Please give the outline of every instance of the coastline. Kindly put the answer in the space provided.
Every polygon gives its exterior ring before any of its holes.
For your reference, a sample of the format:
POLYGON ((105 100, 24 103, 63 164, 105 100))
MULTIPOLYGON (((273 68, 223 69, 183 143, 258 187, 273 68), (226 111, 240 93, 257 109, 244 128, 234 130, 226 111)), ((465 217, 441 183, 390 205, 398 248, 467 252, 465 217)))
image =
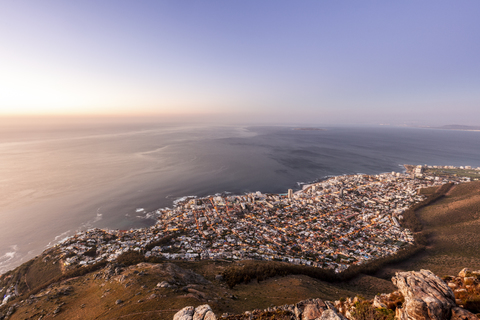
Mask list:
MULTIPOLYGON (((132 246, 123 244, 116 245, 115 250, 106 250, 96 247, 100 258, 79 261, 75 257, 65 259, 66 266, 75 265, 87 265, 105 260, 114 260, 120 255, 130 250, 141 252, 148 258, 175 259, 231 259, 235 260, 248 259, 277 260, 323 268, 332 269, 337 273, 344 271, 351 265, 360 265, 368 261, 394 254, 404 246, 397 247, 384 243, 380 246, 376 239, 381 234, 384 239, 397 239, 406 246, 413 245, 413 235, 407 231, 402 231, 397 219, 413 200, 391 211, 391 215, 370 213, 369 205, 363 209, 337 205, 322 205, 301 219, 304 208, 309 208, 314 198, 332 198, 334 202, 341 199, 337 196, 347 197, 344 185, 349 181, 362 182, 369 191, 370 185, 383 187, 375 192, 385 189, 382 181, 390 184, 396 180, 416 188, 426 184, 419 184, 399 173, 372 176, 362 175, 337 176, 314 184, 304 185, 304 188, 295 192, 289 191, 287 195, 279 194, 265 195, 259 192, 242 195, 211 196, 205 197, 184 197, 171 209, 156 209, 159 219, 155 225, 149 228, 124 231, 91 230, 71 238, 59 245, 64 255, 68 256, 75 243, 81 242, 88 238, 99 239, 109 235, 120 236, 129 233, 131 240, 138 244, 132 246), (281 215, 283 220, 298 217, 302 220, 323 217, 319 225, 323 232, 329 233, 329 225, 345 224, 344 234, 339 230, 320 237, 311 233, 308 223, 300 224, 300 229, 278 225, 281 215), (357 233, 362 236, 355 241, 363 246, 371 242, 372 250, 359 249, 356 254, 353 242, 357 233), (157 245, 163 238, 173 236, 179 240, 166 246, 157 245), (321 252, 314 258, 308 258, 301 252, 311 252, 321 252), (350 245, 343 252, 343 238, 350 240, 350 245), (316 187, 325 189, 326 192, 312 194, 316 187), (248 230, 257 230, 251 237, 248 230), (150 239, 139 243, 138 239, 150 239), (283 229, 279 234, 276 228, 283 229), (374 229, 381 226, 383 230, 374 229), (295 252, 296 245, 300 251, 295 252), (282 240, 286 246, 281 245, 282 240)), ((85 246, 76 246, 77 250, 88 250, 85 246)), ((417 201, 424 199, 416 196, 417 201)), ((360 190, 359 186, 352 191, 360 190)), ((371 208, 375 211, 376 205, 371 208)))

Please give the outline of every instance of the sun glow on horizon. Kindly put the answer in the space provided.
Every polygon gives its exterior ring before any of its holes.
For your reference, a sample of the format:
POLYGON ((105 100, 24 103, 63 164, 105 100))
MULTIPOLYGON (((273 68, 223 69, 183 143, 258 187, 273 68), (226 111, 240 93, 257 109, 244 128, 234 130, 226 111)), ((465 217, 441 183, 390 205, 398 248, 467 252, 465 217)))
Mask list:
POLYGON ((129 2, 36 2, 7 2, 0 4, 0 44, 0 116, 70 115, 153 116, 175 115, 189 117, 219 115, 225 119, 245 118, 267 122, 296 120, 347 123, 421 122, 438 124, 452 121, 468 124, 476 124, 480 110, 478 47, 477 34, 479 3, 473 0, 463 7, 450 3, 439 4, 433 1, 384 4, 368 1, 365 5, 345 7, 332 3, 316 2, 297 4, 285 1, 251 3, 229 2, 220 6, 214 1, 184 4, 177 3, 149 2, 140 5, 129 2))

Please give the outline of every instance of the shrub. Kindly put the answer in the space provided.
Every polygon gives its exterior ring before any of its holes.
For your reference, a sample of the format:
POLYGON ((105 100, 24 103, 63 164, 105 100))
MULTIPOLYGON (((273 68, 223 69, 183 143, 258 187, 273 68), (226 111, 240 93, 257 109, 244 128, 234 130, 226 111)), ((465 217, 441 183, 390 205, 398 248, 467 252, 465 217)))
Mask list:
POLYGON ((82 254, 85 256, 91 257, 95 257, 96 255, 97 248, 98 247, 94 246, 82 254))
POLYGON ((463 305, 465 306, 463 307, 473 313, 480 313, 480 296, 471 296, 466 299, 463 305))
POLYGON ((144 255, 139 252, 131 250, 125 252, 120 255, 116 258, 117 263, 127 265, 125 266, 135 265, 141 262, 145 262, 146 260, 144 255))
POLYGON ((355 308, 352 315, 355 320, 394 320, 395 316, 395 312, 392 310, 384 308, 375 308, 367 301, 363 301, 355 303, 355 308))

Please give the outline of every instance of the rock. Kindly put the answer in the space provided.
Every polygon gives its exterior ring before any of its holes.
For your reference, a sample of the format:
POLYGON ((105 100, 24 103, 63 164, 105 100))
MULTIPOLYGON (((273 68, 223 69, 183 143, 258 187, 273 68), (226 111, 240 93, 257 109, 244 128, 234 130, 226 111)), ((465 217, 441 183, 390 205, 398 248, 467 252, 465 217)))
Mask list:
POLYGON ((212 311, 210 306, 207 304, 199 306, 195 309, 195 311, 193 316, 193 320, 203 320, 205 316, 208 311, 212 311))
POLYGON ((214 311, 207 311, 207 312, 204 317, 203 320, 215 320, 217 319, 214 313, 212 312, 214 311))
POLYGON ((198 290, 192 288, 189 288, 188 287, 187 292, 191 293, 200 298, 204 299, 208 299, 208 295, 205 293, 198 290))
POLYGON ((331 302, 327 301, 324 302, 324 303, 327 308, 332 310, 336 312, 337 312, 336 308, 335 307, 331 302))
POLYGON ((354 319, 354 318, 351 313, 350 310, 347 310, 343 313, 347 319, 354 319))
POLYGON ((409 320, 406 313, 401 308, 397 308, 395 312, 396 312, 395 319, 396 320, 409 320))
POLYGON ((73 287, 71 286, 63 286, 58 289, 58 293, 56 294, 61 295, 68 295, 73 292, 73 287))
POLYGON ((474 284, 474 283, 476 279, 475 277, 464 277, 464 284, 466 285, 470 285, 474 284))
POLYGON ((461 270, 458 275, 460 277, 466 277, 470 276, 472 271, 470 270, 472 269, 466 268, 465 268, 461 270))
POLYGON ((118 305, 123 303, 124 302, 120 299, 116 300, 115 304, 117 304, 118 305))
POLYGON ((215 276, 215 280, 218 281, 224 281, 224 279, 223 275, 219 274, 215 276))
POLYGON ((339 314, 333 310, 331 309, 326 309, 322 314, 317 320, 348 320, 343 315, 339 314))
POLYGON ((396 273, 395 277, 392 278, 392 282, 398 287, 399 291, 403 294, 405 301, 402 308, 397 308, 397 317, 400 319, 425 319, 440 320, 449 319, 452 307, 456 307, 454 293, 443 281, 429 270, 422 270, 418 272, 413 271, 396 273))
POLYGON ((387 306, 383 303, 381 301, 379 296, 375 296, 374 300, 373 301, 373 307, 378 308, 387 308, 387 306))
POLYGON ((454 307, 453 309, 452 307, 452 315, 450 319, 451 320, 478 320, 478 318, 472 313, 464 309, 458 307, 454 307))
POLYGON ((174 315, 173 320, 192 320, 193 318, 194 313, 195 309, 193 306, 189 306, 184 308, 179 311, 174 315))
POLYGON ((457 284, 452 282, 449 282, 447 285, 453 290, 457 288, 457 284))
POLYGON ((295 314, 295 318, 298 319, 307 320, 314 319, 318 318, 327 307, 324 302, 320 299, 310 299, 298 302, 295 306, 291 308, 293 313, 295 314))
POLYGON ((57 314, 60 313, 61 310, 59 306, 58 308, 56 308, 53 312, 53 314, 57 314))
POLYGON ((171 287, 170 283, 167 282, 167 281, 163 281, 159 283, 157 283, 157 287, 163 288, 167 288, 171 287))
POLYGON ((5 315, 5 318, 7 318, 11 316, 16 311, 15 306, 10 306, 5 315))
POLYGON ((178 281, 184 284, 196 283, 197 284, 207 284, 211 283, 202 276, 196 273, 189 269, 183 269, 176 265, 171 263, 159 264, 158 267, 163 269, 162 271, 166 273, 172 277, 178 279, 178 281))
POLYGON ((323 310, 318 308, 316 304, 308 304, 306 305, 305 306, 302 315, 302 320, 312 320, 316 319, 322 315, 323 311, 323 310))

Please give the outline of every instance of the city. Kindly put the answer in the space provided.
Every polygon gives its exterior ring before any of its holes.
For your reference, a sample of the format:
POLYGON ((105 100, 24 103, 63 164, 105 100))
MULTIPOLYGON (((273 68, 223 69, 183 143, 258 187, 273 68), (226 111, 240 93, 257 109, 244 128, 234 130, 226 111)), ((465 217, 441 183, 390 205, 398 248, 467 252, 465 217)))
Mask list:
POLYGON ((451 182, 469 181, 471 178, 427 176, 422 173, 429 167, 416 166, 411 173, 386 173, 375 175, 349 175, 332 177, 324 181, 306 185, 299 191, 288 190, 287 194, 263 194, 259 192, 242 195, 218 195, 201 198, 187 197, 177 200, 173 209, 167 208, 155 210, 158 220, 154 226, 126 231, 93 229, 81 232, 59 244, 50 250, 60 250, 60 257, 67 268, 98 263, 105 260, 112 261, 122 254, 131 250, 142 253, 148 258, 197 260, 202 259, 231 259, 236 260, 251 259, 274 260, 332 269, 339 273, 352 265, 365 263, 370 260, 394 254, 399 250, 413 244, 414 238, 410 230, 401 227, 402 212, 425 197, 419 194, 419 189, 451 182))

